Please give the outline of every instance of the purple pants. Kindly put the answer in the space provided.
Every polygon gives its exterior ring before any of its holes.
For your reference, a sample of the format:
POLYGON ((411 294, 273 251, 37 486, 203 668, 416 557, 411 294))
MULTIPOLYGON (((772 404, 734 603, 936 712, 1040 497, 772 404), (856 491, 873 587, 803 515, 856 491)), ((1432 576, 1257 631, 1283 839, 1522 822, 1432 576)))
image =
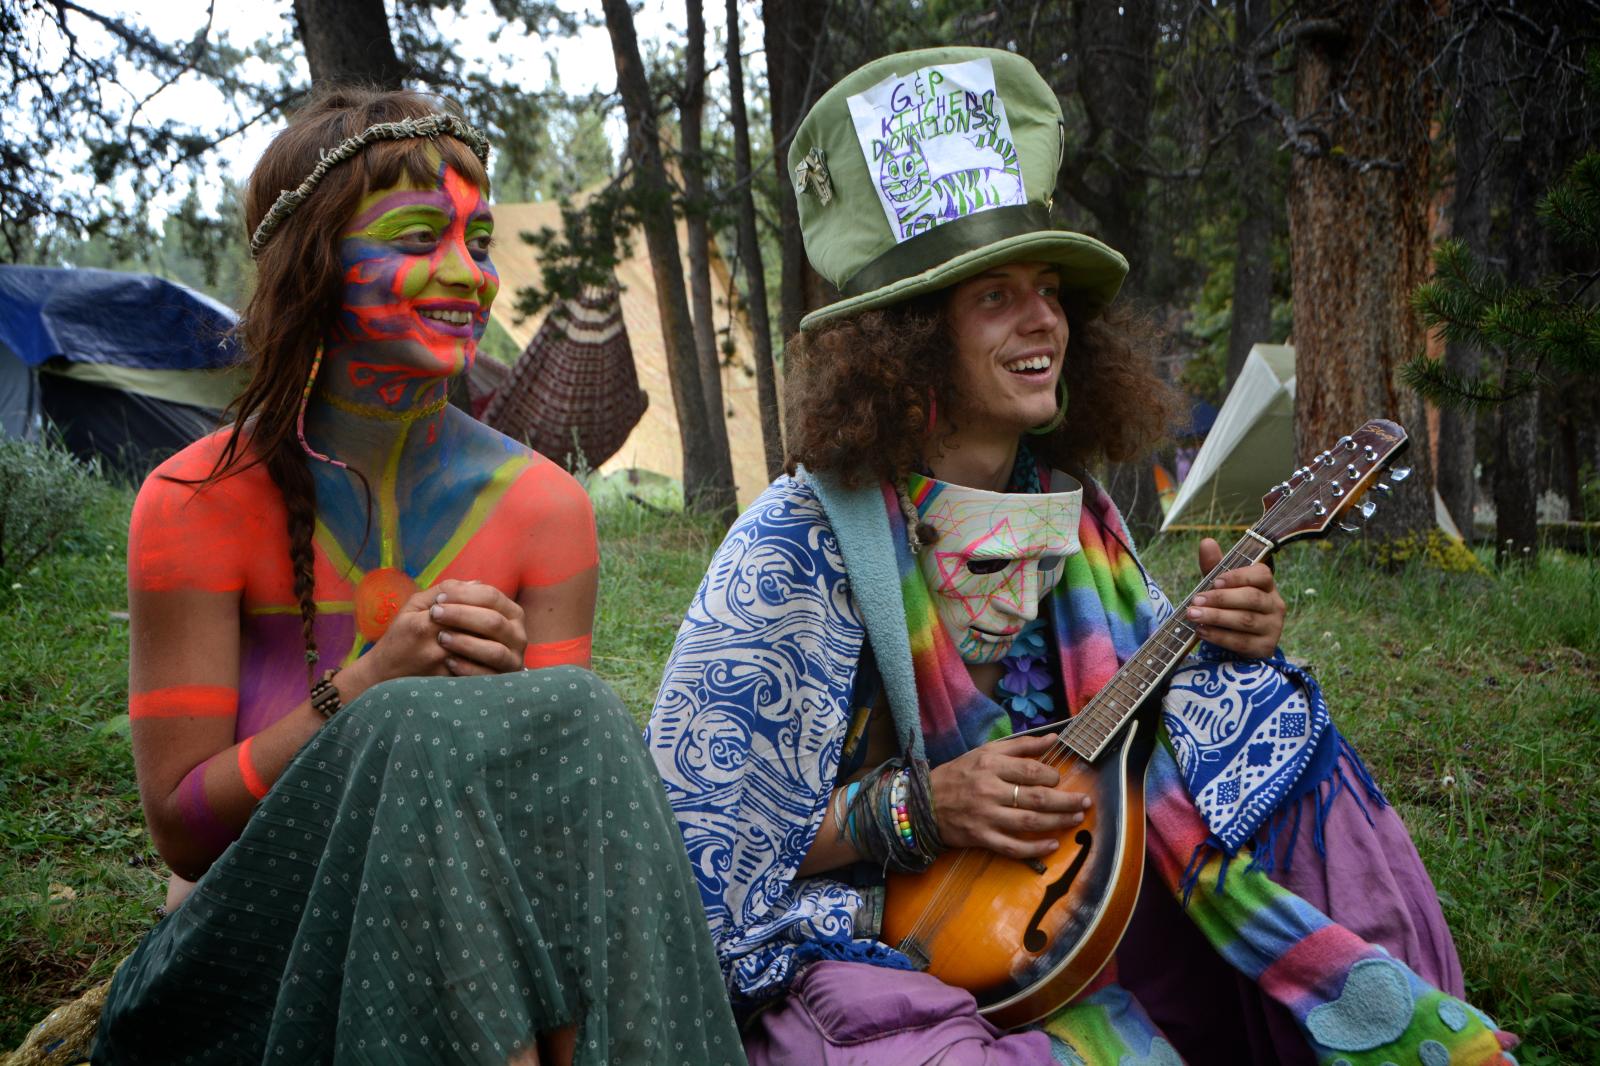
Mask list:
POLYGON ((1004 1034, 977 1015, 972 995, 926 974, 855 963, 825 961, 806 967, 781 1004, 760 1014, 745 1035, 745 1050, 752 1066, 1034 1066, 1053 1063, 1050 1038, 1038 1031, 1004 1034))
MULTIPOLYGON (((1014 1066, 1055 1063, 1050 1038, 1037 1030, 1003 1034, 977 1015, 973 997, 928 975, 851 963, 823 962, 806 968, 782 1003, 756 1017, 744 1039, 751 1066, 1014 1066)), ((1146 880, 1128 932, 1117 954, 1118 980, 1190 1066, 1311 1065, 1315 1061, 1289 1012, 1218 956, 1147 865, 1146 880)), ((1297 837, 1288 873, 1279 870, 1272 878, 1357 935, 1383 947, 1431 984, 1456 997, 1464 994, 1460 963, 1430 880, 1403 824, 1393 809, 1367 804, 1372 822, 1348 793, 1334 803, 1325 827, 1326 858, 1317 852, 1308 829, 1297 837)), ((1302 799, 1305 826, 1315 817, 1313 796, 1302 799)))

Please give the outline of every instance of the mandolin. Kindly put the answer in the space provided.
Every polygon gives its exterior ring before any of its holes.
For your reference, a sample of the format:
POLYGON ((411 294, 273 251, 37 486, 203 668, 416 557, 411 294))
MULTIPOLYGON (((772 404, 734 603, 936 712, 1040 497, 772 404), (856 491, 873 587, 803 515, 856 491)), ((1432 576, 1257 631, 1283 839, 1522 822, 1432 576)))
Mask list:
MULTIPOLYGON (((1077 995, 1109 961, 1130 921, 1143 872, 1145 771, 1154 745, 1156 713, 1164 684, 1200 638, 1183 619, 1190 600, 1223 572, 1258 562, 1289 541, 1324 536, 1345 515, 1358 504, 1361 516, 1370 516, 1376 504, 1360 500, 1369 487, 1390 491, 1378 476, 1408 443, 1404 429, 1391 421, 1372 420, 1265 494, 1263 515, 1075 717, 1050 727, 1057 744, 1041 759, 1060 773, 1059 790, 1090 795, 1092 802, 1083 822, 1066 832, 1057 849, 1042 859, 1018 861, 984 849, 953 849, 920 874, 892 874, 888 880, 881 937, 935 977, 971 991, 988 1020, 1007 1029, 1040 1020, 1077 995)), ((1388 477, 1398 483, 1411 471, 1397 467, 1388 477)))

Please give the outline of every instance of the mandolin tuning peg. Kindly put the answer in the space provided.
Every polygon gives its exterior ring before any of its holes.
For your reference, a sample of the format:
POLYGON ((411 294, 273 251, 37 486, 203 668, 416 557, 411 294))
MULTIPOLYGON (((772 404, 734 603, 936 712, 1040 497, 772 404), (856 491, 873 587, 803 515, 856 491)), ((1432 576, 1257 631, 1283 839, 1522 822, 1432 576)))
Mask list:
POLYGON ((1378 508, 1377 504, 1370 500, 1362 502, 1359 509, 1362 517, 1369 520, 1376 512, 1378 508))
POLYGON ((1338 527, 1341 532, 1348 534, 1354 534, 1360 532, 1360 526, 1346 522, 1340 522, 1338 527))
POLYGON ((1392 493, 1392 487, 1389 483, 1380 481, 1375 484, 1374 487, 1377 491, 1387 494, 1392 493))
POLYGON ((1402 482, 1412 474, 1412 468, 1407 466, 1394 467, 1389 473, 1390 480, 1395 483, 1402 482))

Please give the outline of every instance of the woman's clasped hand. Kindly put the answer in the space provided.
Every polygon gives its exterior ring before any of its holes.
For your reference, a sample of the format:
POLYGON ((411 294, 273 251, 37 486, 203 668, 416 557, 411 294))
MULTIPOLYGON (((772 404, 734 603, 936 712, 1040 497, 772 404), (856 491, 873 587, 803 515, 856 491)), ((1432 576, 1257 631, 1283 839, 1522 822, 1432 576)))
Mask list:
POLYGON ((477 581, 446 580, 407 599, 382 637, 348 669, 358 674, 363 689, 390 679, 411 676, 463 676, 505 673, 522 669, 528 640, 523 607, 498 589, 477 581))

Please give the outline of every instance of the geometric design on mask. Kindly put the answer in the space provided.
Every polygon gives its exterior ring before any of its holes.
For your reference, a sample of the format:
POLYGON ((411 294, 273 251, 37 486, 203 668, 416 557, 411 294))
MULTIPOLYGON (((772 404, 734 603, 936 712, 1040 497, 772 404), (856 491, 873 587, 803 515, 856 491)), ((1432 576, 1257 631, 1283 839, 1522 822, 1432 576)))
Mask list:
POLYGON ((1063 567, 1040 568, 1041 558, 1065 556, 1075 551, 1081 490, 1050 494, 987 492, 915 475, 908 478, 907 489, 921 520, 937 531, 931 545, 919 552, 919 567, 943 626, 967 662, 989 661, 1004 655, 1014 634, 1037 615, 1039 603, 1060 577, 1063 567), (975 561, 998 566, 994 571, 970 566, 975 561))

